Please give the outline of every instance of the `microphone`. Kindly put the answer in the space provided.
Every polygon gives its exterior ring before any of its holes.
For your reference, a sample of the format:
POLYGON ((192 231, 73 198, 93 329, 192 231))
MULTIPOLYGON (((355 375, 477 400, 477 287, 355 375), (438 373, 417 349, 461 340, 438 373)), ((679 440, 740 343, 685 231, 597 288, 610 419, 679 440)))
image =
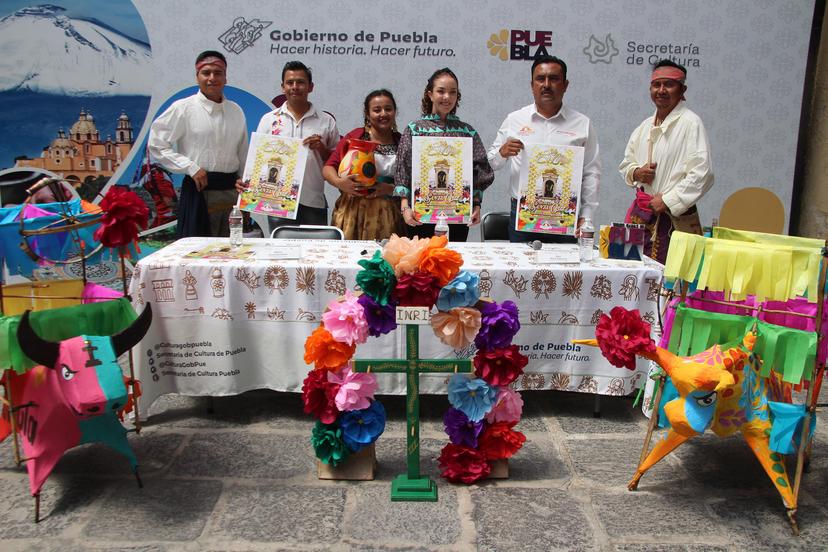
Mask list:
POLYGON ((534 240, 534 241, 528 243, 529 247, 535 250, 541 250, 543 246, 542 242, 538 240, 534 240))

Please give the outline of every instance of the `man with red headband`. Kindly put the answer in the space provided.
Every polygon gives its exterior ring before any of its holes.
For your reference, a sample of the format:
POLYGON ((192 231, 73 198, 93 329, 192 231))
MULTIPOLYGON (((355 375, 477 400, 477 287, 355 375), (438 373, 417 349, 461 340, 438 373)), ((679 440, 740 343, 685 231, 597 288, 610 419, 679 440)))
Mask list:
POLYGON ((626 221, 647 226, 645 254, 663 263, 666 259, 671 234, 675 230, 698 234, 702 233, 696 202, 712 187, 714 180, 706 131, 700 117, 685 106, 684 96, 686 89, 686 68, 669 60, 663 60, 657 63, 651 76, 650 96, 657 109, 654 115, 644 120, 632 134, 627 145, 624 159, 618 169, 628 185, 636 190, 636 197, 628 211, 626 221))
POLYGON ((199 92, 192 96, 176 101, 152 123, 148 144, 150 156, 163 167, 173 173, 185 173, 179 204, 177 233, 179 237, 200 236, 229 236, 228 215, 236 200, 235 181, 243 171, 248 147, 248 132, 244 114, 240 106, 224 97, 223 91, 226 84, 226 59, 219 51, 204 51, 196 57, 195 69, 199 92))

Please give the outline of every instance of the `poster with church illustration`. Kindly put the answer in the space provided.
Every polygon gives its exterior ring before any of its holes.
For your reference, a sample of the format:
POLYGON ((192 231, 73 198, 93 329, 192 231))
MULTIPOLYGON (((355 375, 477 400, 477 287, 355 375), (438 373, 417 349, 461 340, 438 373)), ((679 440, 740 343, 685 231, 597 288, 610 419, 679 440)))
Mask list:
POLYGON ((308 148, 302 144, 302 139, 253 132, 251 139, 242 180, 249 183, 248 190, 241 194, 240 208, 251 213, 293 219, 297 216, 298 205, 308 152, 308 148))
POLYGON ((526 144, 521 164, 518 209, 515 229, 519 231, 550 234, 574 235, 576 228, 583 168, 584 147, 540 144, 526 144))
POLYGON ((468 137, 432 137, 424 136, 412 138, 412 208, 417 219, 424 223, 436 223, 440 214, 444 215, 448 223, 469 223, 471 219, 473 186, 472 181, 472 139, 468 137))

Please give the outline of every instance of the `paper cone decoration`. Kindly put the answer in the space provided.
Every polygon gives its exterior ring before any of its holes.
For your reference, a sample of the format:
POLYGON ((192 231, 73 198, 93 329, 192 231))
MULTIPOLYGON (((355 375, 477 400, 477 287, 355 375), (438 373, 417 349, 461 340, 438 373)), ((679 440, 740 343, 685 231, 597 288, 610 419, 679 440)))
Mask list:
POLYGON ((760 377, 761 363, 752 352, 756 337, 752 332, 745 335, 741 346, 725 350, 716 345, 696 355, 681 357, 655 345, 649 337, 650 327, 641 320, 638 312, 617 307, 611 310, 610 316, 603 315, 596 329, 597 340, 576 340, 575 343, 599 346, 607 359, 616 366, 625 365, 631 355, 638 355, 655 361, 663 368, 678 391, 679 396, 665 404, 664 409, 671 426, 666 437, 657 443, 638 468, 628 487, 634 489, 645 472, 684 442, 702 433, 709 428, 721 438, 739 431, 776 487, 786 507, 790 509, 797 507, 782 455, 771 450, 769 445, 772 423, 769 402, 782 397, 776 397, 781 388, 776 373, 767 378, 760 377))

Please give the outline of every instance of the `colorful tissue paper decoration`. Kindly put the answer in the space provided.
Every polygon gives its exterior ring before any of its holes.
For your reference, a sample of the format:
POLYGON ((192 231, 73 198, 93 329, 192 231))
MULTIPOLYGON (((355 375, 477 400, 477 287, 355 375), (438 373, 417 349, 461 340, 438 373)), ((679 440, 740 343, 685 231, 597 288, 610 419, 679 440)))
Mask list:
POLYGON ((424 239, 392 236, 382 250, 358 262, 363 269, 355 276, 360 292, 346 292, 345 296, 330 303, 320 325, 307 340, 305 362, 315 365, 303 384, 304 411, 319 419, 313 431, 312 444, 320 461, 336 466, 362 447, 374 442, 385 428, 385 411, 373 396, 377 388, 375 375, 353 372, 350 364, 357 345, 365 342, 368 336, 377 337, 397 329, 395 310, 397 306, 438 307, 431 319, 432 330, 441 342, 458 351, 475 343, 474 374, 455 374, 449 379, 448 394, 451 405, 443 418, 450 443, 443 448, 439 460, 442 476, 451 482, 471 484, 490 475, 492 461, 509 458, 521 448, 527 437, 514 429, 521 416, 523 404, 520 394, 511 387, 529 361, 511 341, 520 329, 517 306, 512 302, 496 303, 480 299, 478 274, 460 269, 464 261, 459 253, 446 247, 448 240, 443 236, 424 239))
POLYGON ((724 437, 740 432, 775 486, 787 508, 796 509, 796 503, 782 454, 773 450, 771 438, 786 444, 794 439, 796 420, 790 424, 780 418, 781 424, 792 426, 782 435, 773 431, 776 424, 775 402, 790 398, 790 385, 783 382, 780 375, 772 371, 768 378, 762 376, 762 360, 753 352, 758 336, 749 330, 738 345, 725 349, 718 344, 696 355, 683 357, 657 346, 649 337, 649 324, 634 321, 640 317, 638 312, 616 307, 607 315, 602 316, 596 328, 596 340, 575 340, 576 343, 599 346, 605 357, 615 366, 627 366, 631 355, 638 355, 656 362, 663 368, 678 393, 677 397, 664 404, 664 411, 671 426, 666 436, 656 444, 639 466, 628 487, 634 490, 644 473, 684 442, 711 429, 717 436, 724 437))
POLYGON ((149 214, 149 210, 145 202, 135 193, 119 186, 112 186, 101 201, 100 206, 103 211, 101 226, 94 232, 94 239, 100 241, 104 246, 112 248, 119 248, 129 245, 137 240, 139 230, 147 227, 149 214))
POLYGON ((644 257, 643 250, 645 238, 645 230, 644 225, 628 223, 614 223, 610 226, 604 225, 599 228, 599 255, 603 258, 607 258, 621 260, 642 261, 644 257))

